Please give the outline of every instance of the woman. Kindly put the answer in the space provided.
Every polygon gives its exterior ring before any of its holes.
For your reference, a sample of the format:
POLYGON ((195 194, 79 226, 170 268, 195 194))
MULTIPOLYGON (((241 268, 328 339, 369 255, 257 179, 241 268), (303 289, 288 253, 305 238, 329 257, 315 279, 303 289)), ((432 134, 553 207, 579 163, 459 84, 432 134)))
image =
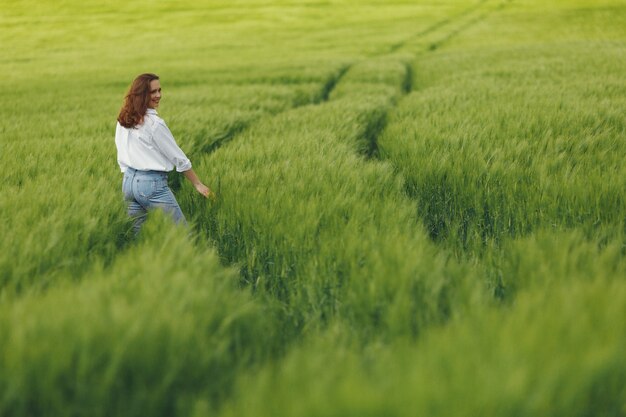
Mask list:
POLYGON ((124 174, 122 187, 128 213, 133 220, 133 229, 136 235, 146 218, 147 211, 154 208, 161 209, 170 215, 176 223, 186 224, 186 220, 176 200, 167 183, 167 173, 175 168, 178 172, 182 172, 200 194, 206 197, 214 197, 212 191, 201 182, 193 170, 191 162, 177 144, 165 122, 158 116, 157 111, 161 97, 161 88, 159 78, 156 74, 145 73, 138 76, 131 85, 117 119, 116 136, 117 160, 121 170, 124 174))

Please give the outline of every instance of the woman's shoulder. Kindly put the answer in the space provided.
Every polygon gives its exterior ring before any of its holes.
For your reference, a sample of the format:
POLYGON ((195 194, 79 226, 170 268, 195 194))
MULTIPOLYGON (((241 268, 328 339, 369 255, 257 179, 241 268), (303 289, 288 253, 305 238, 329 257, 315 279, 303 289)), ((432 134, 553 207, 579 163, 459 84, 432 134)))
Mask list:
POLYGON ((123 132, 133 129, 131 126, 130 128, 123 125, 118 121, 116 123, 116 134, 120 134, 123 132))
POLYGON ((149 128, 155 128, 161 125, 165 126, 166 124, 165 122, 158 114, 149 112, 144 117, 144 125, 149 128))

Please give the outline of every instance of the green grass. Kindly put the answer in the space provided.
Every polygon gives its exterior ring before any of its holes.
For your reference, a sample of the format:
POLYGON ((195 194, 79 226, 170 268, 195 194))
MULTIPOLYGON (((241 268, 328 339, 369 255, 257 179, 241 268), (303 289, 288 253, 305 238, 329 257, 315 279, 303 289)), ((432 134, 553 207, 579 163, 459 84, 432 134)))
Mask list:
POLYGON ((57 286, 43 295, 25 296, 15 302, 0 306, 1 349, 3 353, 0 388, 2 392, 1 415, 156 415, 189 414, 191 403, 205 397, 214 400, 226 395, 230 382, 241 369, 280 350, 281 335, 276 333, 277 310, 258 303, 236 288, 236 271, 222 268, 213 250, 198 250, 181 229, 176 230, 162 218, 148 225, 140 242, 118 257, 110 268, 94 267, 82 283, 57 286))
POLYGON ((334 329, 294 350, 276 366, 269 366, 253 378, 242 379, 235 400, 225 410, 224 415, 361 416, 391 415, 475 416, 479 415, 578 416, 598 415, 619 416, 624 413, 624 326, 623 321, 615 319, 624 315, 624 281, 607 281, 604 275, 590 282, 568 280, 566 284, 527 293, 519 297, 517 306, 509 309, 489 310, 467 316, 443 329, 431 331, 418 345, 394 344, 364 348, 345 341, 342 331, 334 329))
POLYGON ((0 415, 255 415, 394 415, 620 416, 626 414, 624 346, 626 214, 623 160, 626 131, 623 67, 626 55, 626 7, 621 1, 372 1, 102 2, 59 2, 4 1, 0 16, 0 158, 5 172, 0 193, 0 415), (180 175, 170 174, 170 182, 193 230, 179 230, 160 215, 151 216, 138 240, 131 239, 122 201, 113 138, 115 118, 127 86, 136 74, 147 71, 160 74, 165 96, 159 110, 200 175, 218 194, 217 202, 204 201, 180 175))

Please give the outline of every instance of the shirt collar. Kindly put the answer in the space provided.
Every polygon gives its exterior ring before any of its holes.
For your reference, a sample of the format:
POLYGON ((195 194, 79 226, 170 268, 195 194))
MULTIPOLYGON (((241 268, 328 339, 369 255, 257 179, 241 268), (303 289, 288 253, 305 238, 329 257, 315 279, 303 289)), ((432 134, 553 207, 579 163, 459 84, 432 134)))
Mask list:
POLYGON ((157 109, 149 108, 148 108, 146 112, 146 114, 151 114, 156 115, 158 114, 156 110, 157 109))

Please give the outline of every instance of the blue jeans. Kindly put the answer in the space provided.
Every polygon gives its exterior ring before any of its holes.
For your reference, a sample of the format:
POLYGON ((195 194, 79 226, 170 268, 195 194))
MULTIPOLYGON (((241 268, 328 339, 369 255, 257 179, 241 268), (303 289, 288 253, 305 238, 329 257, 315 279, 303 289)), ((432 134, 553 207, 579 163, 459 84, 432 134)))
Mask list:
POLYGON ((160 209, 170 215, 175 222, 186 225, 186 220, 174 196, 167 183, 167 173, 159 171, 140 171, 129 167, 126 170, 123 178, 122 189, 127 208, 128 215, 133 219, 133 230, 136 235, 138 233, 147 216, 147 211, 154 208, 160 209))

